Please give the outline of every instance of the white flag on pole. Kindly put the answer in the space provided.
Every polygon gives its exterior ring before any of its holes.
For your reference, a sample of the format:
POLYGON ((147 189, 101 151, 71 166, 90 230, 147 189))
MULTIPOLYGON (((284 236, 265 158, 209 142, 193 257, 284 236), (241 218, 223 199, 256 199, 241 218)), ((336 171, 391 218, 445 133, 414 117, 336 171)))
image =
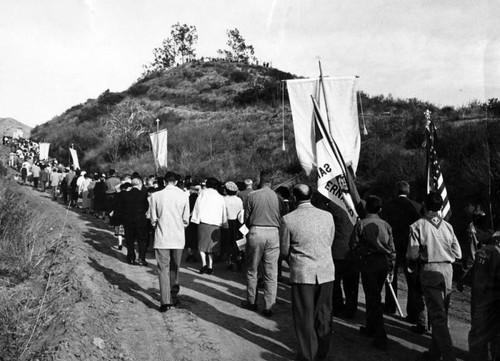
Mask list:
POLYGON ((358 165, 361 141, 360 136, 356 92, 357 77, 329 78, 324 76, 323 80, 325 95, 318 97, 321 87, 319 78, 291 80, 286 81, 291 106, 297 153, 301 165, 308 175, 316 166, 315 154, 316 148, 313 113, 313 104, 311 100, 311 95, 318 99, 319 111, 325 121, 329 118, 330 124, 326 124, 327 129, 331 129, 331 137, 334 138, 346 164, 351 164, 355 174, 358 165), (326 109, 328 109, 329 117, 327 117, 326 109))
POLYGON ((167 129, 160 130, 162 131, 151 133, 150 135, 155 162, 161 167, 167 167, 167 129))
POLYGON ((73 161, 74 169, 80 169, 78 158, 78 156, 76 150, 77 149, 70 148, 70 153, 73 161))
POLYGON ((347 215, 351 223, 355 224, 358 217, 352 197, 349 191, 349 187, 347 181, 347 170, 335 141, 330 136, 322 119, 319 109, 315 100, 313 100, 314 108, 314 123, 315 128, 314 132, 316 145, 317 183, 317 188, 319 192, 343 210, 347 215))
POLYGON ((40 152, 39 159, 42 160, 48 160, 49 158, 49 153, 50 143, 41 143, 39 144, 40 152))

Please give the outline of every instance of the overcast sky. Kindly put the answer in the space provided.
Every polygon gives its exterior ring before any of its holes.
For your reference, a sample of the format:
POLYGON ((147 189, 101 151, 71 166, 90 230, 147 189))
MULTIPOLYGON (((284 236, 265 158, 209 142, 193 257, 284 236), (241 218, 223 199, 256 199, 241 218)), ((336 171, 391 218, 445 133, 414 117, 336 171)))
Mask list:
POLYGON ((226 47, 226 29, 238 28, 248 44, 254 45, 257 57, 282 70, 303 76, 318 76, 317 56, 321 58, 324 74, 332 76, 360 75, 360 89, 372 95, 382 94, 405 98, 414 97, 441 105, 463 105, 474 99, 482 100, 500 96, 500 5, 499 0, 362 0, 358 1, 316 0, 181 0, 0 0, 0 117, 11 117, 31 126, 45 122, 72 106, 98 96, 105 90, 124 91, 142 74, 142 65, 151 62, 153 48, 160 46, 163 39, 169 36, 171 26, 178 22, 196 26, 198 33, 197 56, 216 56, 217 49, 226 47))

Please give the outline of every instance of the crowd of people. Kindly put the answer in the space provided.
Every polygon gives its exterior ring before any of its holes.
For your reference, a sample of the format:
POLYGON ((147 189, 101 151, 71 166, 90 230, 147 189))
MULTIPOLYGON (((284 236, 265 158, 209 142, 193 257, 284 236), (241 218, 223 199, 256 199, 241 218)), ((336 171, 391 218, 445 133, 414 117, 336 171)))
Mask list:
MULTIPOLYGON (((51 191, 53 199, 102 219, 106 219, 114 228, 119 251, 125 244, 127 261, 130 265, 149 266, 145 256, 149 247, 154 249, 158 270, 160 290, 160 312, 165 312, 177 305, 181 284, 179 272, 183 254, 186 262, 200 262, 199 274, 213 275, 215 260, 225 261, 228 270, 244 272, 246 283, 246 293, 240 307, 254 311, 260 310, 264 317, 273 317, 278 282, 282 279, 282 262, 289 264, 292 311, 298 345, 298 360, 322 360, 328 355, 333 316, 352 319, 358 310, 358 290, 360 277, 366 300, 366 322, 358 331, 363 335, 373 338, 372 345, 378 350, 388 350, 388 340, 383 314, 395 314, 397 309, 398 273, 403 273, 407 285, 406 320, 411 331, 421 334, 431 331, 432 338, 428 350, 421 355, 423 360, 457 360, 448 326, 448 311, 452 289, 453 263, 463 256, 453 228, 439 213, 444 201, 438 193, 429 193, 421 205, 409 199, 410 187, 407 182, 397 182, 395 199, 384 204, 379 197, 372 195, 366 198, 357 223, 353 225, 346 214, 332 202, 305 184, 273 189, 271 174, 260 172, 258 187, 250 179, 240 182, 220 182, 213 176, 197 183, 189 176, 184 177, 169 171, 161 177, 151 175, 144 177, 137 173, 118 176, 112 168, 106 173, 89 173, 53 162, 36 162, 36 147, 22 148, 24 160, 19 170, 27 169, 25 178, 22 172, 18 182, 31 184, 35 190, 51 191), (387 296, 382 304, 382 292, 385 284, 387 296), (263 300, 259 301, 259 286, 263 291, 263 300)), ((500 233, 491 234, 479 240, 472 220, 469 235, 475 249, 466 255, 465 274, 472 280, 472 325, 469 337, 471 360, 487 360, 496 350, 494 341, 500 326, 500 233)))

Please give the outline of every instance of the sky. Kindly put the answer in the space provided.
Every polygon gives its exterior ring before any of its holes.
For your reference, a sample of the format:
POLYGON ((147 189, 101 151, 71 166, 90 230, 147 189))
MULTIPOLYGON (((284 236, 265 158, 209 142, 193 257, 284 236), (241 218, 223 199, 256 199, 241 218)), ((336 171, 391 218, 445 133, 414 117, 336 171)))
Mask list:
POLYGON ((152 50, 170 35, 171 26, 178 22, 196 26, 198 35, 197 56, 217 56, 217 50, 226 48, 226 30, 238 28, 247 43, 254 46, 255 54, 260 61, 270 62, 273 67, 301 76, 318 77, 318 56, 321 61, 324 75, 333 76, 359 75, 359 89, 371 95, 383 94, 401 98, 416 98, 440 105, 463 106, 474 100, 484 101, 500 95, 500 22, 495 18, 500 12, 500 0, 313 0, 82 0, 0 0, 0 118, 10 117, 31 126, 46 122, 72 106, 97 97, 107 89, 117 92, 125 90, 141 76, 143 66, 153 60, 152 50))

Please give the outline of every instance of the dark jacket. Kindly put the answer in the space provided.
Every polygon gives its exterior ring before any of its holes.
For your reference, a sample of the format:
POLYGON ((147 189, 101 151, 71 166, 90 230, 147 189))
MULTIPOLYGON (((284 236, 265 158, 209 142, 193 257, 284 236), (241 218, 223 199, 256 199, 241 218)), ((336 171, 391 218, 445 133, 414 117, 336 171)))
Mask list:
POLYGON ((384 206, 380 215, 391 227, 395 246, 398 259, 404 259, 408 246, 409 233, 410 225, 417 221, 420 217, 421 206, 407 197, 399 196, 389 202, 384 206))
POLYGON ((129 191, 123 191, 119 193, 118 201, 118 205, 116 211, 118 212, 118 216, 125 226, 130 225, 146 225, 146 213, 149 207, 149 204, 147 198, 147 193, 144 192, 136 188, 133 188, 129 191))

